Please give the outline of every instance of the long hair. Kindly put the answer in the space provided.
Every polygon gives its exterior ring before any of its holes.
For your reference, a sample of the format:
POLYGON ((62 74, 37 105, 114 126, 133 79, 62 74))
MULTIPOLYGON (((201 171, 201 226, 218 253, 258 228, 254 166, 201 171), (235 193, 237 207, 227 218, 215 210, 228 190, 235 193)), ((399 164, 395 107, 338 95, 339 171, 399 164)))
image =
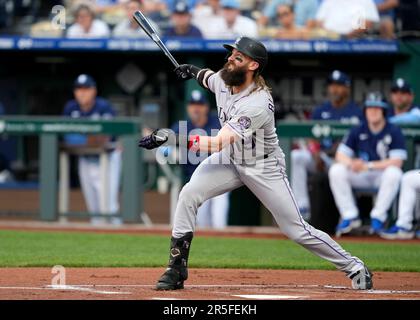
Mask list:
POLYGON ((255 74, 254 72, 254 81, 256 85, 255 89, 253 89, 253 91, 257 91, 264 90, 268 92, 269 93, 271 93, 272 89, 267 85, 265 80, 264 79, 259 73, 260 72, 256 72, 255 74))

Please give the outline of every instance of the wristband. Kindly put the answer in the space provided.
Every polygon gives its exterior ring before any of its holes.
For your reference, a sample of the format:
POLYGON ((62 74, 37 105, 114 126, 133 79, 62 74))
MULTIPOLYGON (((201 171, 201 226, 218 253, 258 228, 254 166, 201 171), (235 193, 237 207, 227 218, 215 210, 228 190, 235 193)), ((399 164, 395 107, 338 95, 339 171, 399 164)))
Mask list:
POLYGON ((193 151, 198 151, 199 149, 199 145, 200 137, 199 135, 195 135, 193 136, 189 136, 188 139, 188 144, 187 148, 193 151))
POLYGON ((367 167, 369 171, 373 170, 374 169, 373 166, 373 162, 368 162, 367 167))

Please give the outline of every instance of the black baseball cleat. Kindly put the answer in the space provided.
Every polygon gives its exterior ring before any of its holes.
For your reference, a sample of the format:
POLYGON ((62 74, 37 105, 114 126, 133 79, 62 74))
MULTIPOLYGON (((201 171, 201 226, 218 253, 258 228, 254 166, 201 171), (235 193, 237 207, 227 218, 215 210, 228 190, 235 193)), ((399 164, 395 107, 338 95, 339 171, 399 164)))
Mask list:
POLYGON ((157 290, 174 290, 183 289, 184 287, 184 278, 178 270, 172 268, 168 268, 161 277, 158 281, 155 288, 157 290))
POLYGON ((358 290, 368 290, 373 289, 373 275, 370 271, 366 266, 362 266, 364 267, 360 269, 348 277, 352 280, 352 288, 358 290))
POLYGON ((188 279, 188 259, 190 247, 193 236, 193 232, 187 232, 183 237, 177 238, 172 237, 171 240, 169 260, 168 267, 158 281, 156 285, 156 290, 176 290, 184 288, 184 281, 188 279))

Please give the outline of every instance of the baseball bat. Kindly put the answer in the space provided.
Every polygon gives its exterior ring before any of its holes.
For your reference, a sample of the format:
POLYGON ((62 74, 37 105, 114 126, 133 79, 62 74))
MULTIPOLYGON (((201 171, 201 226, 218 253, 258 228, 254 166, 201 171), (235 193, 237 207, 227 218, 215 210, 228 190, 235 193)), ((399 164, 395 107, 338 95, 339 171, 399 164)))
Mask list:
POLYGON ((161 40, 158 35, 156 31, 148 20, 143 14, 141 11, 136 11, 133 16, 135 20, 144 31, 157 45, 164 53, 169 59, 176 68, 179 67, 179 64, 161 40))

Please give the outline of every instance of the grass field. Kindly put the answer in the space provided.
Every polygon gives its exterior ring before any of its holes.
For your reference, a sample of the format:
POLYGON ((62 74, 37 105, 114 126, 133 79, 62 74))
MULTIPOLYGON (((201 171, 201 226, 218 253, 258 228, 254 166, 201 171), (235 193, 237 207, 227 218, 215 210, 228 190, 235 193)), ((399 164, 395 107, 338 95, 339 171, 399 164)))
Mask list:
MULTIPOLYGON (((0 267, 50 267, 54 265, 63 265, 67 267, 149 267, 164 266, 168 258, 169 238, 164 236, 84 233, 35 232, 23 231, 0 231, 0 267)), ((298 269, 335 269, 332 265, 313 255, 289 240, 228 238, 216 237, 196 237, 192 243, 190 263, 190 267, 239 268, 298 269)), ((370 268, 377 271, 411 271, 420 272, 420 244, 386 243, 362 243, 348 242, 344 240, 339 242, 353 254, 366 261, 370 268)))

